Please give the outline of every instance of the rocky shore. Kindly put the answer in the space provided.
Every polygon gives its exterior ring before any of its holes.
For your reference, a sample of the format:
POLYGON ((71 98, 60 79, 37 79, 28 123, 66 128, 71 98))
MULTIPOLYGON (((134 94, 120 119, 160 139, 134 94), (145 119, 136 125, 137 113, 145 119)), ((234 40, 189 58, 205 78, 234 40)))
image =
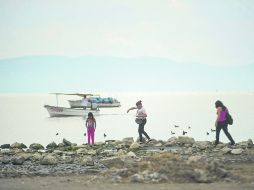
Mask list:
POLYGON ((153 140, 147 143, 141 144, 134 142, 134 138, 125 138, 121 141, 109 140, 102 143, 97 143, 93 146, 85 145, 78 145, 65 139, 59 145, 53 142, 44 147, 37 143, 33 143, 28 147, 22 143, 5 144, 1 145, 0 154, 0 178, 28 177, 47 176, 85 176, 89 178, 89 181, 109 181, 115 183, 216 183, 224 182, 241 183, 254 183, 254 146, 251 139, 232 145, 222 143, 216 146, 212 142, 206 141, 195 141, 192 137, 181 136, 171 138, 167 141, 153 140))

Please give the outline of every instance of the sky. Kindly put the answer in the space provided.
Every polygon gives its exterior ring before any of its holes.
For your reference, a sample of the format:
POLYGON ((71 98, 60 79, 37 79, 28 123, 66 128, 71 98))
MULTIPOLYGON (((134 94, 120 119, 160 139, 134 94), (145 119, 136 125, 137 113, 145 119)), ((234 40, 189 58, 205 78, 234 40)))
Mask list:
POLYGON ((226 91, 254 91, 254 0, 130 0, 126 1, 114 0, 20 0, 0 0, 0 93, 39 92, 45 92, 100 91, 226 91))
POLYGON ((178 62, 195 63, 213 65, 245 65, 254 63, 254 0, 248 0, 135 0, 122 1, 118 0, 71 0, 0 0, 0 59, 24 56, 51 55, 76 57, 81 56, 107 56, 131 58, 136 57, 151 57, 166 58, 178 62))

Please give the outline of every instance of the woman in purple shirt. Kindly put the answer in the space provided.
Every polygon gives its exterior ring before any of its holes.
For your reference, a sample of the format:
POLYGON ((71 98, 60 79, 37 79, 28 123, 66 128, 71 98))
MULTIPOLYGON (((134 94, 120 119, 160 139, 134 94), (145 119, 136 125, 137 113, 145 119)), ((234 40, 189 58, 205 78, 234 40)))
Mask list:
POLYGON ((222 102, 218 100, 218 101, 215 102, 215 106, 217 110, 217 118, 215 123, 216 129, 216 138, 215 145, 219 144, 219 137, 221 129, 222 129, 227 137, 230 141, 231 143, 229 144, 234 145, 235 143, 235 142, 232 137, 228 131, 228 125, 226 116, 228 111, 228 109, 224 106, 222 102))

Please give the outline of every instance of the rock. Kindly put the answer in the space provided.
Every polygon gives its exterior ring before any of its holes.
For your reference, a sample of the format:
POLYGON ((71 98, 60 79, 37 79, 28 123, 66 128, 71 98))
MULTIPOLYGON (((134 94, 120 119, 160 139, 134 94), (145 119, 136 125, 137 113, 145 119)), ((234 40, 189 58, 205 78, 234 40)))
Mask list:
POLYGON ((135 174, 129 177, 130 182, 136 183, 140 183, 144 182, 144 177, 141 175, 139 174, 135 174))
POLYGON ((124 164, 124 162, 118 157, 110 157, 112 158, 108 158, 100 160, 100 164, 101 163, 108 168, 114 167, 117 168, 122 168, 124 164))
POLYGON ((168 142, 177 142, 177 137, 172 137, 168 139, 168 142))
POLYGON ((2 164, 9 164, 11 161, 12 160, 8 157, 2 157, 0 161, 0 164, 2 161, 2 164))
POLYGON ((194 138, 189 137, 185 136, 179 136, 177 140, 177 143, 182 144, 191 144, 191 145, 195 143, 195 142, 194 138))
POLYGON ((196 141, 193 145, 193 147, 198 148, 201 150, 204 150, 210 147, 211 143, 208 141, 196 141))
POLYGON ((188 149, 184 151, 184 154, 188 155, 192 155, 194 151, 195 150, 191 147, 188 148, 188 149))
POLYGON ((31 159, 35 161, 39 161, 42 160, 43 156, 39 153, 36 152, 36 153, 32 155, 31 159))
POLYGON ((224 154, 230 153, 232 150, 231 148, 225 147, 221 149, 221 152, 224 154))
POLYGON ((160 147, 164 145, 162 143, 158 143, 153 146, 158 147, 160 147))
POLYGON ((15 156, 11 161, 14 165, 22 165, 23 164, 25 160, 24 156, 20 155, 19 156, 15 156))
POLYGON ((16 148, 20 149, 25 148, 27 148, 26 145, 25 145, 22 143, 14 142, 16 143, 14 143, 10 146, 12 149, 16 148))
POLYGON ((122 149, 120 149, 118 150, 116 155, 119 156, 121 156, 126 155, 127 151, 122 149))
POLYGON ((248 139, 248 141, 247 141, 249 146, 251 146, 249 147, 253 146, 253 142, 252 139, 248 139))
POLYGON ((37 150, 44 149, 44 148, 41 144, 37 143, 34 143, 30 145, 29 148, 33 150, 37 150))
POLYGON ((222 143, 218 144, 217 143, 216 148, 217 148, 221 149, 227 146, 226 144, 222 143))
POLYGON ((253 145, 253 143, 251 139, 247 140, 249 141, 243 141, 239 143, 238 143, 237 147, 244 148, 244 149, 249 148, 251 148, 253 145))
POLYGON ((39 162, 43 165, 53 165, 57 164, 57 160, 54 156, 50 155, 47 155, 39 162))
POLYGON ((64 138, 63 140, 63 144, 66 146, 71 146, 72 144, 72 143, 64 138))
POLYGON ((141 147, 139 143, 135 142, 131 144, 130 149, 139 149, 141 147))
POLYGON ((86 154, 89 155, 93 156, 97 155, 97 154, 96 150, 89 150, 89 152, 88 150, 86 154))
POLYGON ((82 161, 81 160, 81 165, 86 166, 94 166, 94 162, 92 158, 93 157, 88 156, 90 157, 84 157, 82 161))
POLYGON ((125 144, 132 144, 134 141, 133 137, 128 137, 123 139, 122 138, 122 142, 125 144))
POLYGON ((67 156, 68 156, 72 157, 76 155, 76 152, 74 151, 69 151, 64 154, 67 156))
POLYGON ((58 147, 56 143, 54 142, 51 143, 46 146, 47 149, 54 149, 58 147))
POLYGON ((59 155, 63 155, 63 151, 59 150, 54 150, 53 153, 59 155))
POLYGON ((88 150, 87 152, 87 149, 83 148, 81 148, 77 150, 77 154, 87 154, 88 150))
POLYGON ((133 158, 137 157, 135 156, 137 155, 133 152, 131 151, 127 153, 126 156, 133 158))
POLYGON ((231 150, 231 154, 237 155, 242 154, 243 150, 244 149, 238 148, 240 149, 235 149, 231 150))
POLYGON ((2 146, 1 144, 1 149, 9 149, 11 147, 10 144, 3 144, 2 146))
POLYGON ((66 145, 64 143, 60 143, 59 142, 58 147, 64 147, 66 145))

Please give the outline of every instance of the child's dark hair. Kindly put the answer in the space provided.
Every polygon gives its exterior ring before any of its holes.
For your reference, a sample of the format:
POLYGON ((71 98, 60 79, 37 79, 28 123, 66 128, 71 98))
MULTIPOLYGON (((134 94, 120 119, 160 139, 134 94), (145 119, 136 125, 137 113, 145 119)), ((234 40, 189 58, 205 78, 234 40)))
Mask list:
POLYGON ((94 119, 93 113, 91 112, 89 112, 88 115, 88 117, 92 117, 94 119))
POLYGON ((223 101, 218 100, 215 102, 215 106, 216 108, 221 107, 223 111, 227 110, 226 106, 223 106, 225 105, 221 102, 223 101))

